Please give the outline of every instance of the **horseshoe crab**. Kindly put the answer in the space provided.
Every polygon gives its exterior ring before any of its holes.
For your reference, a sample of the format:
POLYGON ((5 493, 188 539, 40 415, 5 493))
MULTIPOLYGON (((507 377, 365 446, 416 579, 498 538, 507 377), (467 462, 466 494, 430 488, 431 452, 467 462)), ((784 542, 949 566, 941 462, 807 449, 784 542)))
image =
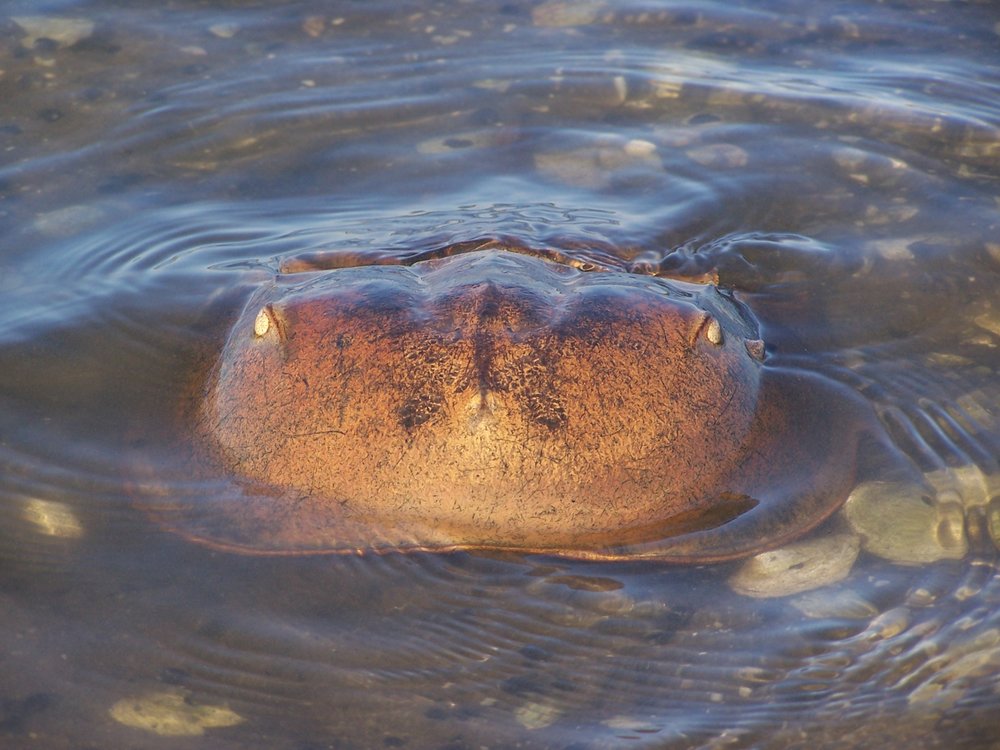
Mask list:
POLYGON ((182 420, 196 471, 225 478, 211 498, 160 501, 150 512, 172 530, 215 547, 257 554, 294 554, 404 550, 506 550, 592 559, 652 559, 691 563, 734 559, 780 545, 815 528, 843 503, 854 481, 855 448, 868 420, 849 393, 812 375, 770 367, 757 322, 745 303, 714 285, 629 272, 493 239, 388 263, 286 261, 276 279, 252 294, 209 372, 200 376, 184 406, 182 420))

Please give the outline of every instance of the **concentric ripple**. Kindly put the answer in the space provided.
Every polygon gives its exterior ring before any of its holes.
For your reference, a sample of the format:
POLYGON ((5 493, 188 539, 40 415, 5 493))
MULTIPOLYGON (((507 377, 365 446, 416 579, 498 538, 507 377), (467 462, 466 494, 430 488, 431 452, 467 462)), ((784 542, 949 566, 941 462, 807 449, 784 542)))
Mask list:
POLYGON ((0 684, 0 747, 159 747, 173 741, 214 748, 288 750, 321 747, 723 748, 850 747, 981 747, 996 733, 1000 664, 1000 301, 997 183, 1000 101, 995 9, 988 3, 777 3, 525 0, 498 4, 418 2, 137 3, 12 3, 0 27, 0 684), (218 498, 220 481, 193 473, 178 406, 212 362, 248 295, 295 262, 349 258, 356 263, 412 262, 449 245, 511 237, 582 264, 705 281, 717 278, 759 317, 768 366, 803 374, 856 394, 884 431, 884 443, 863 454, 848 505, 813 536, 755 561, 694 568, 471 554, 248 557, 200 547, 154 524, 143 505, 168 498, 218 498), (845 540, 832 565, 815 567, 816 541, 845 540))

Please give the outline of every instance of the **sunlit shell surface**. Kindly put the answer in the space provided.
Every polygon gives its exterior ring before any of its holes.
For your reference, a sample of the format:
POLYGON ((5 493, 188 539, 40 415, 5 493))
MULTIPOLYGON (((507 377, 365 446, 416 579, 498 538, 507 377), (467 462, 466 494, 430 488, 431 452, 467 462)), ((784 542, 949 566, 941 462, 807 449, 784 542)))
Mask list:
POLYGON ((606 269, 585 270, 538 255, 492 247, 399 265, 358 266, 283 274, 253 296, 232 328, 216 365, 191 396, 184 415, 198 466, 210 466, 232 480, 218 496, 195 503, 164 502, 153 514, 174 530, 217 547, 255 553, 486 549, 548 553, 589 559, 648 558, 686 562, 732 559, 779 545, 814 528, 842 504, 853 480, 857 438, 865 421, 848 395, 817 379, 768 367, 756 323, 744 305, 716 287, 606 269))

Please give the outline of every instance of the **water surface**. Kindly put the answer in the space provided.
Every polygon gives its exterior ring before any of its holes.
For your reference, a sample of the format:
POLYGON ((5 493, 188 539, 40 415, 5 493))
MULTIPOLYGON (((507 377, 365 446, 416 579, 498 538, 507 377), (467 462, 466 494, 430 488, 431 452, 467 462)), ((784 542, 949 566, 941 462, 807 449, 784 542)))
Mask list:
POLYGON ((5 747, 432 748, 774 747, 990 747, 1000 698, 1000 585, 995 568, 1000 522, 1000 16, 990 2, 809 3, 559 2, 410 3, 11 1, 0 19, 0 628, 0 744, 5 747), (778 590, 749 563, 686 567, 479 554, 257 558, 214 551, 162 530, 142 510, 152 465, 159 491, 190 494, 203 489, 163 447, 176 430, 178 402, 249 296, 289 256, 360 251, 394 258, 496 235, 606 258, 628 267, 718 274, 760 318, 771 365, 808 371, 856 394, 877 414, 896 454, 864 456, 856 479, 867 488, 786 564, 796 590, 778 590))

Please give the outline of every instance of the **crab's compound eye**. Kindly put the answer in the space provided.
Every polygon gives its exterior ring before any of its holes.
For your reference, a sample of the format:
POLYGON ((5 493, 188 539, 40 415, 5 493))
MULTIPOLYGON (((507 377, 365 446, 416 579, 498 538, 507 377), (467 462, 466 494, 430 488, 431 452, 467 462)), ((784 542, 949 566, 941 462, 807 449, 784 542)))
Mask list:
POLYGON ((702 336, 710 343, 714 346, 721 346, 724 342, 724 336, 722 327, 717 318, 705 311, 699 311, 694 321, 690 334, 689 342, 693 347, 702 336))
POLYGON ((258 313, 254 322, 254 337, 260 338, 266 335, 274 326, 273 312, 270 305, 265 305, 258 313))
POLYGON ((722 345, 724 340, 722 328, 718 320, 713 317, 710 319, 705 327, 705 335, 707 340, 711 343, 717 346, 722 345))

